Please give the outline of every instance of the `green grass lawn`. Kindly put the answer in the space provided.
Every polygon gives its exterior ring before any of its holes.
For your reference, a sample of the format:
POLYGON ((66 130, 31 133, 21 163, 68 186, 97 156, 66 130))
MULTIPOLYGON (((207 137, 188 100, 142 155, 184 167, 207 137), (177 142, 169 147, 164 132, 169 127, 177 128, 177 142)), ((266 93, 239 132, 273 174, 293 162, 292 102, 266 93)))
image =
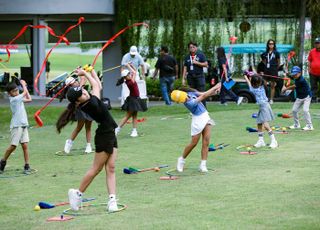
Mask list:
MULTIPOLYGON (((315 130, 311 132, 294 131, 289 134, 276 134, 280 147, 274 150, 259 151, 257 155, 248 156, 239 154, 236 147, 242 144, 254 144, 257 139, 257 133, 249 133, 245 130, 246 126, 255 127, 255 120, 251 118, 251 114, 257 111, 257 106, 252 104, 247 105, 222 107, 215 104, 209 104, 208 109, 216 124, 212 131, 211 143, 231 143, 225 149, 209 153, 208 167, 214 170, 205 175, 196 172, 200 159, 200 146, 196 147, 187 160, 186 167, 193 172, 177 180, 169 181, 160 181, 159 177, 165 175, 166 168, 157 172, 150 172, 134 175, 124 175, 122 169, 129 166, 140 168, 156 166, 162 164, 168 164, 173 168, 184 147, 190 140, 190 115, 181 104, 169 107, 161 106, 153 107, 138 116, 147 118, 145 122, 139 123, 138 130, 145 135, 138 138, 130 138, 131 124, 125 126, 118 137, 119 153, 116 164, 117 182, 117 195, 119 202, 128 205, 127 210, 114 214, 107 214, 102 210, 94 215, 76 217, 72 221, 51 223, 46 222, 47 217, 58 216, 67 206, 53 208, 49 210, 33 211, 33 207, 41 200, 54 203, 66 201, 68 188, 77 188, 83 175, 92 163, 93 155, 57 156, 55 152, 62 149, 75 124, 66 127, 61 135, 57 135, 53 124, 63 108, 48 107, 40 116, 46 125, 42 128, 32 128, 29 133, 31 140, 29 145, 32 167, 38 169, 37 173, 29 176, 10 178, 0 178, 0 229, 320 229, 320 152, 319 148, 320 126, 320 118, 313 118, 315 130)), ((105 175, 103 171, 93 182, 86 192, 84 197, 93 197, 97 199, 94 203, 106 202, 105 175)), ((0 141, 0 151, 2 155, 9 143, 9 133, 7 129, 10 121, 10 109, 3 106, 0 111, 0 136, 5 136, 0 141)), ((24 163, 20 146, 9 159, 7 169, 22 168, 24 163)), ((293 103, 277 103, 272 107, 275 113, 289 113, 293 103)), ((287 126, 292 124, 292 119, 276 118, 272 125, 287 126)), ((86 145, 83 131, 74 143, 75 148, 81 148, 86 145)), ((117 109, 112 109, 112 113, 117 123, 125 113, 117 109)), ((27 107, 31 125, 35 125, 32 116, 38 107, 27 107)), ((311 105, 311 114, 320 114, 320 104, 311 105)), ((265 134, 265 139, 268 144, 270 139, 265 134)))
MULTIPOLYGON (((71 72, 74 68, 78 66, 92 63, 95 55, 68 54, 56 53, 53 51, 49 57, 50 65, 50 71, 49 80, 50 80, 61 74, 65 72, 71 72)), ((15 71, 16 72, 20 73, 20 67, 26 67, 30 66, 30 62, 27 53, 18 53, 16 54, 12 54, 9 62, 2 65, 0 65, 0 73, 9 71, 12 75, 15 71)), ((97 61, 95 68, 97 70, 102 70, 102 61, 101 54, 97 61)), ((5 59, 6 57, 5 55, 1 55, 1 58, 5 59)))

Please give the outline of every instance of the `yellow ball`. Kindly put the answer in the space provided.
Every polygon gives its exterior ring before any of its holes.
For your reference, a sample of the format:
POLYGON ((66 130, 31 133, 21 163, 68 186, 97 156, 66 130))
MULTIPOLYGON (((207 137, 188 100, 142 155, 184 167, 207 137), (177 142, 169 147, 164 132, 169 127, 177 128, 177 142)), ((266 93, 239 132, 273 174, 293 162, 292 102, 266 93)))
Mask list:
POLYGON ((34 211, 40 211, 40 209, 41 209, 39 205, 37 205, 34 207, 34 211))
POLYGON ((282 131, 286 131, 286 127, 282 127, 282 131))
POLYGON ((247 147, 247 151, 251 151, 251 147, 247 147))
POLYGON ((273 125, 272 130, 275 130, 275 127, 273 125))

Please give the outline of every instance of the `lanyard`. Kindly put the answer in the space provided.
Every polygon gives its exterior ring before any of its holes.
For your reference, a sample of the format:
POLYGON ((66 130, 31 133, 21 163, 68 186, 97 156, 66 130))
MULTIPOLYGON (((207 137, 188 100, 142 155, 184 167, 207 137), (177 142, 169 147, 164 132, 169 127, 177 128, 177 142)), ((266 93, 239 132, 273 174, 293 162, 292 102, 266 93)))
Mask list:
POLYGON ((190 56, 190 61, 192 66, 193 64, 193 60, 195 60, 197 57, 197 55, 194 55, 194 58, 192 58, 191 54, 190 56))
POLYGON ((274 58, 274 53, 272 51, 271 56, 269 52, 267 55, 267 62, 269 65, 270 61, 271 60, 274 58))

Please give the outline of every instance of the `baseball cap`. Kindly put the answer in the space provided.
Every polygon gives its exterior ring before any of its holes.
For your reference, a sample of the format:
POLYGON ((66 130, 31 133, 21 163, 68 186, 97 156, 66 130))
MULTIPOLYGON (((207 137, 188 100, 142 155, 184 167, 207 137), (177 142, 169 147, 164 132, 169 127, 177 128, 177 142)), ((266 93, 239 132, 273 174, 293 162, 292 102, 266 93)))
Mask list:
POLYGON ((299 73, 301 73, 301 68, 298 66, 293 66, 291 70, 291 71, 290 75, 293 76, 299 73))
POLYGON ((131 72, 129 70, 125 69, 121 71, 121 77, 125 77, 131 72))
POLYGON ((73 87, 69 88, 69 89, 67 93, 67 97, 69 101, 73 103, 76 102, 79 97, 81 97, 82 93, 82 88, 80 87, 73 87))
POLYGON ((135 46, 131 46, 130 49, 130 54, 132 55, 136 55, 138 51, 137 52, 137 47, 135 46))
POLYGON ((319 37, 315 38, 314 44, 315 43, 320 43, 320 37, 319 37))

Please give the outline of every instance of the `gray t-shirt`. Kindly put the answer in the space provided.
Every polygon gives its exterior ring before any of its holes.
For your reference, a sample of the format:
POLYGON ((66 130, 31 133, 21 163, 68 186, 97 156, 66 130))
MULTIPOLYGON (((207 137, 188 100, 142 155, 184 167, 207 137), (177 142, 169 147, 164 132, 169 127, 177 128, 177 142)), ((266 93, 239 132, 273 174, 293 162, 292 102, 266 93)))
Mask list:
POLYGON ((131 62, 136 69, 137 71, 140 65, 144 65, 144 63, 143 59, 140 54, 137 54, 133 57, 131 57, 130 53, 128 53, 124 55, 121 62, 121 66, 122 64, 123 66, 130 62, 131 62))
POLYGON ((12 113, 12 117, 10 125, 10 129, 17 127, 25 127, 29 125, 27 115, 24 104, 23 100, 24 98, 23 94, 19 94, 18 96, 13 97, 9 97, 10 102, 10 106, 12 113))

